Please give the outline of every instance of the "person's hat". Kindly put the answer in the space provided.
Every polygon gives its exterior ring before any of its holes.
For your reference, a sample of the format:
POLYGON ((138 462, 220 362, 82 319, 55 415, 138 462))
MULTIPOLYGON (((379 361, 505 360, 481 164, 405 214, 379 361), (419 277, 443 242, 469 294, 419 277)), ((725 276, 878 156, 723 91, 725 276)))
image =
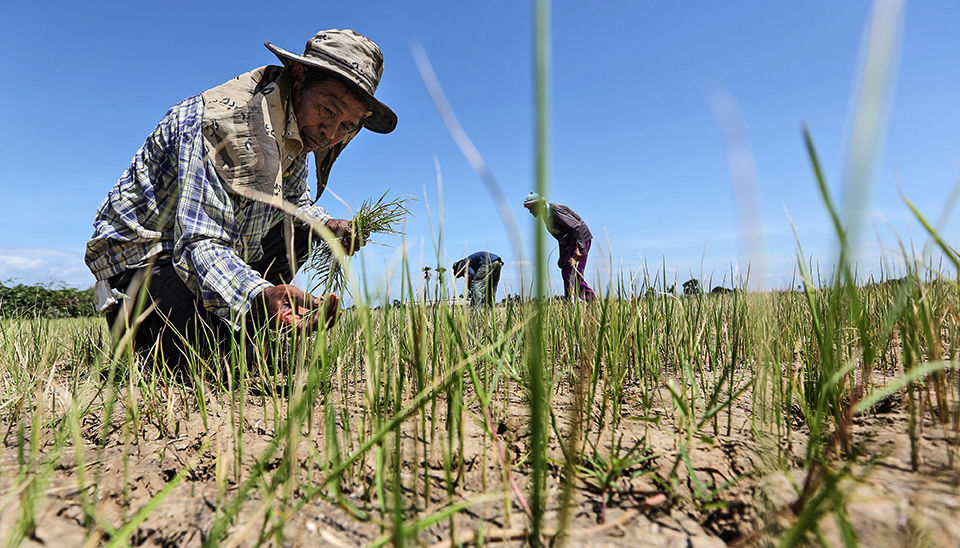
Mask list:
POLYGON ((530 192, 526 197, 523 202, 524 206, 538 202, 543 200, 542 196, 536 192, 530 192))
POLYGON ((290 61, 298 62, 311 69, 319 69, 335 75, 351 89, 356 92, 373 113, 362 121, 364 127, 378 133, 390 133, 397 126, 397 116, 391 109, 374 97, 383 69, 383 56, 378 46, 368 38, 352 30, 331 29, 321 31, 307 41, 303 55, 298 55, 267 42, 263 44, 285 64, 290 61))

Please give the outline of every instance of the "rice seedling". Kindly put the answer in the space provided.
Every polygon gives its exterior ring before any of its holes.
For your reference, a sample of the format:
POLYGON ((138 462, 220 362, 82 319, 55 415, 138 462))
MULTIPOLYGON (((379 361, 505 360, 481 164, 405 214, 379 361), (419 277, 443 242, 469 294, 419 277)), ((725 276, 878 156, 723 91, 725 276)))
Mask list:
POLYGON ((850 490, 871 482, 870 441, 858 434, 858 417, 897 417, 919 475, 931 461, 947 463, 957 449, 956 440, 933 446, 922 432, 938 430, 946 441, 957 433, 958 396, 955 333, 960 293, 953 277, 852 288, 862 312, 850 316, 849 292, 809 283, 807 292, 737 293, 716 296, 652 297, 621 290, 585 306, 551 301, 505 304, 489 311, 425 304, 409 285, 398 308, 355 306, 331 332, 300 339, 296 335, 260 341, 262 356, 287 355, 283 366, 247 362, 247 353, 231 350, 195 363, 189 380, 132 365, 117 368, 98 320, 4 320, 0 345, 4 396, 0 410, 5 436, 2 457, 5 539, 17 543, 43 534, 45 522, 67 519, 44 509, 77 507, 76 534, 109 540, 141 538, 148 530, 189 531, 167 518, 192 493, 211 502, 200 529, 208 543, 292 543, 312 527, 365 544, 428 542, 432 539, 574 539, 593 528, 584 518, 623 525, 627 511, 666 519, 675 508, 709 518, 739 507, 735 494, 777 468, 802 472, 796 492, 777 516, 796 515, 780 528, 769 521, 737 529, 781 535, 784 543, 825 535, 823 518, 833 516, 849 539, 858 530, 850 490), (532 528, 534 447, 530 410, 529 330, 541 310, 544 430, 540 537, 532 528), (827 346, 817 336, 816 322, 828 322, 849 340, 827 346), (709 456, 734 446, 752 467, 738 468, 709 456), (861 349, 859 354, 840 353, 839 365, 826 376, 822 357, 847 346, 861 349), (349 530, 337 532, 310 516, 334 512, 349 530), (157 479, 153 490, 132 489, 150 467, 157 479), (862 355, 864 344, 875 348, 871 376, 862 355), (668 496, 658 507, 644 503, 659 492, 668 496))
MULTIPOLYGON (((399 227, 405 217, 409 212, 406 207, 407 198, 395 198, 388 200, 386 192, 375 201, 365 199, 350 222, 353 237, 365 243, 378 243, 369 239, 375 235, 399 235, 399 227)), ((311 278, 311 292, 326 293, 330 291, 340 291, 344 286, 344 267, 330 243, 321 239, 312 249, 306 267, 315 273, 311 278)), ((353 247, 354 242, 344 242, 345 247, 353 247)))

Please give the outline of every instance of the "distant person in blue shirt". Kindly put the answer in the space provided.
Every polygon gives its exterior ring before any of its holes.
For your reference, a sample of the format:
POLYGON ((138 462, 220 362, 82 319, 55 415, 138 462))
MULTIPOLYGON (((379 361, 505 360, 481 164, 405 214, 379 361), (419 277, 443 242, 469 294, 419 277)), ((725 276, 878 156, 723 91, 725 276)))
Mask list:
POLYGON ((491 307, 495 302, 497 287, 499 283, 501 269, 503 262, 499 256, 485 251, 481 251, 472 254, 465 258, 458 261, 453 264, 454 277, 465 277, 469 290, 471 307, 479 307, 484 304, 491 307))

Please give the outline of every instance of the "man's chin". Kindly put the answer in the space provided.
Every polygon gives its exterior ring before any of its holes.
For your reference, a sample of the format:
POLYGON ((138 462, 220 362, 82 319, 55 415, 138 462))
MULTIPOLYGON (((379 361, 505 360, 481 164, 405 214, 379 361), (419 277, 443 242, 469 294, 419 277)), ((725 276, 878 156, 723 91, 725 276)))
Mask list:
POLYGON ((311 153, 324 150, 330 147, 328 146, 321 146, 315 145, 309 146, 305 145, 303 149, 304 152, 311 153))

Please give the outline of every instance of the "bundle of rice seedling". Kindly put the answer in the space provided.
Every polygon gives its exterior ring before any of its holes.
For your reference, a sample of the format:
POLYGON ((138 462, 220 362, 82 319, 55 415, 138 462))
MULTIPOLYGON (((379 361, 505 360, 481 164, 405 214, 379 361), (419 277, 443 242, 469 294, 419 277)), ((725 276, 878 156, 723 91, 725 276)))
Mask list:
MULTIPOLYGON (((409 212, 405 206, 407 198, 395 198, 388 201, 386 191, 376 202, 365 200, 351 221, 354 236, 368 243, 381 244, 370 240, 371 236, 379 234, 400 234, 399 224, 409 212)), ((324 292, 341 290, 344 285, 344 271, 343 266, 328 242, 322 240, 313 247, 306 265, 316 271, 314 290, 321 287, 324 292)), ((351 242, 344 242, 344 247, 348 247, 351 242)))

